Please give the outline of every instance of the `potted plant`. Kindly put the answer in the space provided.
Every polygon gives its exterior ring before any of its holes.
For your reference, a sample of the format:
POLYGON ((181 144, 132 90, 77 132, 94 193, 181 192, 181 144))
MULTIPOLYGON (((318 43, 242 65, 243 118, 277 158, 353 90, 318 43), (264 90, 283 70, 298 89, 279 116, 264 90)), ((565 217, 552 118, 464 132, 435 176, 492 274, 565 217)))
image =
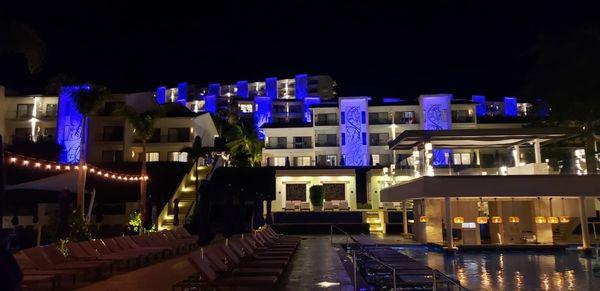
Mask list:
POLYGON ((314 211, 321 211, 323 206, 324 196, 324 187, 321 185, 314 185, 310 187, 309 191, 310 195, 309 196, 311 203, 313 206, 314 211))

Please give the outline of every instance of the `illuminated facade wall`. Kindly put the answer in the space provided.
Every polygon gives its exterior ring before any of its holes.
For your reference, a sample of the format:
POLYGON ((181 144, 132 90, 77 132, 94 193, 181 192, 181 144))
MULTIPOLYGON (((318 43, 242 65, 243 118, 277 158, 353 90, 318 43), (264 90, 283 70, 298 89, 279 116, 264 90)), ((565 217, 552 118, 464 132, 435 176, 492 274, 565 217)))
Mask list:
POLYGON ((220 84, 218 83, 212 83, 214 84, 209 84, 208 93, 209 95, 220 96, 220 84))
POLYGON ((476 108, 476 112, 477 116, 485 116, 487 112, 486 101, 486 100, 485 96, 481 95, 473 95, 472 97, 472 101, 477 103, 476 108))
POLYGON ((176 102, 180 103, 185 106, 187 101, 188 93, 188 86, 187 82, 183 82, 178 84, 178 94, 176 102))
POLYGON ((266 90, 266 95, 271 98, 273 99, 277 99, 278 95, 277 80, 277 78, 273 77, 269 78, 268 77, 265 81, 266 90))
POLYGON ((313 105, 320 104, 320 98, 318 97, 307 97, 305 98, 304 99, 304 119, 303 117, 304 122, 312 122, 312 113, 310 109, 310 106, 313 105))
POLYGON ((247 99, 249 96, 249 90, 248 81, 239 81, 236 83, 237 91, 237 95, 245 99, 247 99))
POLYGON ((341 152, 346 166, 367 166, 369 162, 368 153, 368 143, 367 138, 368 134, 367 113, 368 100, 367 97, 362 97, 358 98, 339 98, 340 122, 341 144, 341 152))
POLYGON ((264 139, 265 135, 264 130, 260 128, 263 124, 271 122, 272 118, 271 113, 272 101, 270 97, 258 97, 258 96, 254 98, 255 102, 254 120, 259 139, 264 139))
MULTIPOLYGON (((451 103, 452 95, 448 94, 440 94, 436 95, 422 95, 419 99, 422 109, 423 120, 422 125, 424 130, 447 130, 451 129, 451 103)), ((451 156, 451 150, 439 149, 433 149, 433 166, 447 165, 446 156, 451 156)))
POLYGON ((159 103, 157 104, 162 104, 166 103, 166 87, 164 86, 160 86, 162 87, 158 87, 157 90, 156 101, 159 103))
POLYGON ((204 110, 211 113, 215 114, 217 111, 217 99, 215 95, 205 95, 204 98, 205 103, 204 104, 204 110))
POLYGON ((295 89, 296 99, 303 99, 307 97, 308 95, 308 75, 306 74, 300 74, 295 76, 295 89))
POLYGON ((518 115, 518 111, 517 98, 515 97, 504 97, 504 115, 507 116, 511 116, 515 117, 518 115))
POLYGON ((63 86, 59 95, 57 122, 57 142, 62 148, 59 158, 60 162, 73 164, 78 163, 80 159, 81 143, 84 134, 87 134, 87 128, 83 129, 82 126, 83 116, 78 110, 72 98, 72 95, 79 90, 89 90, 89 86, 63 86))

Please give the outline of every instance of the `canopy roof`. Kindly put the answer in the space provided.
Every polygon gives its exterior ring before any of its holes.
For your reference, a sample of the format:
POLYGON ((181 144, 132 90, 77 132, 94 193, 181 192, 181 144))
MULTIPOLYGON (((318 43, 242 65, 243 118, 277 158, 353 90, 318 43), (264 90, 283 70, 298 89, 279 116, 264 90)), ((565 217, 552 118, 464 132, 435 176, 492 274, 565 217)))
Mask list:
POLYGON ((572 128, 502 128, 500 129, 464 129, 442 130, 407 130, 403 132, 394 140, 389 143, 389 148, 395 150, 402 150, 411 149, 415 147, 422 147, 424 143, 430 142, 434 148, 504 148, 516 145, 528 144, 537 139, 543 144, 577 136, 579 134, 577 130, 572 128))
POLYGON ((583 176, 571 175, 513 175, 511 176, 450 176, 422 177, 392 186, 381 190, 380 198, 381 202, 392 202, 410 199, 457 197, 526 197, 569 196, 600 196, 598 189, 600 182, 600 176, 594 175, 583 176))

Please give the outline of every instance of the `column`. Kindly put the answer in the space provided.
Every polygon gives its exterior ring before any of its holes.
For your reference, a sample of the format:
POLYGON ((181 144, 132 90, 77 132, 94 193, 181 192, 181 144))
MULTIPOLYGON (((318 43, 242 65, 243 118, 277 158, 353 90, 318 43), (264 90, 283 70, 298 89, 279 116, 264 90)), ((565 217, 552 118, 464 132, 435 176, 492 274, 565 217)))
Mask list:
POLYGON ((520 163, 520 150, 519 145, 515 145, 513 149, 513 156, 515 164, 515 167, 518 167, 520 163))
POLYGON ((582 249, 586 249, 590 248, 590 239, 588 231, 588 223, 587 218, 585 212, 585 197, 581 196, 577 199, 579 200, 578 207, 579 205, 579 211, 581 227, 582 235, 582 249))
POLYGON ((454 247, 453 243, 452 224, 453 224, 451 210, 451 204, 450 197, 445 197, 445 221, 446 235, 447 233, 446 240, 446 246, 448 249, 452 249, 454 247))
POLYGON ((535 163, 540 163, 542 162, 541 151, 540 143, 539 139, 535 139, 534 142, 534 147, 535 159, 535 163))
MULTIPOLYGON (((403 206, 403 233, 404 235, 408 235, 408 227, 407 208, 407 200, 403 200, 402 204, 403 206)), ((416 217, 413 219, 417 220, 418 218, 416 217)))

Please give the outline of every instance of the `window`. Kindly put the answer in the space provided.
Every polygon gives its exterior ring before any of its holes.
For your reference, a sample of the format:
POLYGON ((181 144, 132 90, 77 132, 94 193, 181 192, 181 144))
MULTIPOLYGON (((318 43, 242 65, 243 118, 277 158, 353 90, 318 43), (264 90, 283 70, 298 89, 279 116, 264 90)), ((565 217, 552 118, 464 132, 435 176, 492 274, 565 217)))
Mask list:
POLYGON ((284 105, 278 104, 274 104, 273 107, 273 112, 278 113, 285 113, 286 111, 286 106, 284 105))
POLYGON ((104 110, 103 114, 106 115, 114 114, 113 113, 114 111, 123 106, 124 106, 125 103, 123 102, 106 102, 104 105, 104 110))
POLYGON ((286 158, 284 157, 274 157, 273 160, 273 166, 285 166, 285 164, 286 158))
POLYGON ((103 129, 103 136, 102 140, 105 141, 123 141, 123 127, 121 126, 105 126, 103 129))
POLYGON ((373 154, 372 156, 371 154, 372 161, 372 165, 387 165, 391 164, 391 156, 388 154, 373 154))
POLYGON ((371 146, 376 146, 387 145, 387 143, 389 140, 389 134, 387 133, 371 133, 369 136, 371 146))
POLYGON ((286 201, 292 201, 296 200, 302 201, 306 201, 307 191, 306 192, 307 185, 305 184, 286 184, 286 201))
POLYGON ((17 118, 29 118, 33 116, 33 112, 34 106, 33 104, 18 104, 17 107, 17 118))
POLYGON ((317 158, 317 165, 320 166, 336 166, 337 164, 337 155, 318 155, 317 158))
POLYGON ((146 162, 158 162, 160 157, 160 156, 159 152, 147 152, 146 155, 146 162))
POLYGON ((287 147, 287 138, 285 137, 269 137, 268 139, 268 143, 267 148, 276 149, 283 149, 287 147))
POLYGON ((22 141, 31 140, 31 128, 15 128, 14 141, 22 141))
POLYGON ((301 105, 289 105, 289 112, 292 113, 302 113, 303 111, 303 106, 301 105))
POLYGON ((345 200, 345 184, 339 183, 331 183, 329 184, 323 183, 324 199, 324 200, 328 201, 333 200, 345 200))
POLYGON ((123 151, 102 151, 102 162, 122 162, 123 160, 123 151))
MULTIPOLYGON (((153 131, 152 137, 145 142, 150 143, 156 143, 160 142, 161 136, 161 129, 159 128, 154 128, 153 131)), ((141 143, 141 140, 134 138, 134 143, 141 143)))
POLYGON ((243 113, 252 113, 253 111, 253 104, 238 104, 239 110, 243 113))
POLYGON ((331 146, 337 146, 337 135, 335 134, 318 134, 317 137, 316 146, 322 147, 331 146))
POLYGON ((188 128, 169 128, 168 131, 168 142, 190 142, 190 129, 188 128))
POLYGON ((452 122, 461 123, 468 123, 473 122, 473 111, 469 109, 470 110, 453 110, 451 111, 452 117, 452 122))
POLYGON ((312 144, 311 137, 294 137, 294 148, 312 148, 312 144))
POLYGON ((317 114, 316 117, 316 125, 338 125, 337 116, 335 113, 328 113, 326 114, 317 114))
POLYGON ((181 162, 187 162, 188 160, 188 153, 186 152, 169 152, 168 155, 168 161, 181 162))
POLYGON ((47 104, 46 107, 45 117, 55 117, 57 116, 58 104, 47 104))
POLYGON ((456 165, 470 165, 471 163, 471 154, 469 153, 454 153, 453 156, 453 163, 456 165))
POLYGON ((391 121, 387 112, 370 112, 369 115, 369 124, 387 124, 391 123, 391 121))
POLYGON ((301 157, 294 157, 294 165, 297 166, 311 166, 311 157, 309 156, 303 156, 301 157))
POLYGON ((418 123, 416 116, 414 111, 401 111, 399 112, 395 112, 394 115, 394 123, 397 124, 413 124, 418 123))

